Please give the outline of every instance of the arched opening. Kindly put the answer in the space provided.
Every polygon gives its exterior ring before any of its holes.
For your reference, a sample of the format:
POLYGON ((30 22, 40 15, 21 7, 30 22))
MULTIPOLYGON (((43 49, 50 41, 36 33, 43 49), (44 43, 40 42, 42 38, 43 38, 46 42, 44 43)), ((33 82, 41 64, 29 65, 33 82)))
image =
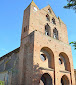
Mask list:
POLYGON ((70 85, 69 82, 69 80, 65 74, 63 77, 62 75, 61 81, 61 85, 70 85))
POLYGON ((24 28, 24 32, 28 31, 27 30, 27 26, 25 27, 24 28))
POLYGON ((53 30, 53 38, 58 39, 58 31, 55 27, 53 30))
POLYGON ((51 32, 50 27, 48 24, 48 22, 46 26, 45 24, 45 35, 51 36, 51 32))
POLYGON ((45 20, 50 21, 50 17, 47 13, 46 18, 47 19, 45 20))
POLYGON ((52 83, 52 79, 50 75, 48 73, 44 73, 46 74, 43 74, 41 78, 40 83, 39 85, 54 85, 52 83))
POLYGON ((48 12, 51 13, 51 9, 49 7, 48 12))
POLYGON ((56 19, 52 18, 52 23, 55 24, 56 24, 55 20, 56 19))
POLYGON ((70 66, 70 62, 68 57, 66 53, 62 52, 59 54, 59 59, 61 59, 64 65, 65 70, 67 71, 71 71, 70 66))
POLYGON ((47 47, 43 47, 40 52, 40 57, 42 57, 41 61, 43 58, 43 62, 45 60, 48 60, 48 67, 54 69, 54 55, 51 49, 47 47))

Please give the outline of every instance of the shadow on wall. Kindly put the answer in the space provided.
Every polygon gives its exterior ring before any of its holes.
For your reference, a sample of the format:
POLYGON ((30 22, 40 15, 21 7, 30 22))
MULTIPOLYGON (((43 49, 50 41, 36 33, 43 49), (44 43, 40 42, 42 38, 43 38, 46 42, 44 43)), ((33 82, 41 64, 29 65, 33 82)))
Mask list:
POLYGON ((46 55, 46 57, 48 60, 48 67, 54 69, 55 68, 54 65, 55 67, 54 62, 54 56, 53 52, 50 48, 46 47, 43 47, 40 52, 41 54, 46 55))
MULTIPOLYGON (((34 70, 33 73, 34 71, 33 77, 33 81, 34 85, 52 85, 52 80, 51 76, 47 73, 43 73, 42 70, 42 68, 38 66, 40 65, 38 64, 37 64, 33 66, 34 70)), ((45 68, 44 70, 46 70, 45 68)))
POLYGON ((33 76, 33 81, 34 85, 39 85, 41 78, 41 77, 43 73, 39 67, 39 64, 37 64, 33 66, 33 70, 34 68, 33 73, 34 71, 33 76))

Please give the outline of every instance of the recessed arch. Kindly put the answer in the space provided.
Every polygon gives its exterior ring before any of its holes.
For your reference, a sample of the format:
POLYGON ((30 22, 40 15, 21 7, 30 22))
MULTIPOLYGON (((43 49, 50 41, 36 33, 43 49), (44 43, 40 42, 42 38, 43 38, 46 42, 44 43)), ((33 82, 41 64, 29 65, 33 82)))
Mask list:
POLYGON ((53 85, 52 82, 52 78, 48 73, 44 73, 41 77, 40 84, 38 85, 53 85))
POLYGON ((47 57, 48 61, 48 67, 54 69, 54 56, 53 52, 50 48, 46 47, 43 47, 40 51, 40 55, 43 54, 47 57))
POLYGON ((47 19, 45 20, 50 21, 50 17, 47 13, 46 18, 47 19))
POLYGON ((54 17, 52 19, 52 23, 56 25, 56 23, 54 17))
POLYGON ((51 9, 49 7, 48 12, 51 13, 51 9))
POLYGON ((70 85, 70 83, 68 77, 65 75, 63 75, 61 79, 61 85, 70 85))
POLYGON ((55 27, 53 30, 53 38, 58 39, 58 31, 55 27))
POLYGON ((65 68, 65 70, 70 71, 71 71, 69 58, 67 54, 63 52, 62 51, 59 55, 59 59, 60 58, 63 60, 65 68))
POLYGON ((51 28, 48 23, 45 25, 45 35, 51 36, 51 28))

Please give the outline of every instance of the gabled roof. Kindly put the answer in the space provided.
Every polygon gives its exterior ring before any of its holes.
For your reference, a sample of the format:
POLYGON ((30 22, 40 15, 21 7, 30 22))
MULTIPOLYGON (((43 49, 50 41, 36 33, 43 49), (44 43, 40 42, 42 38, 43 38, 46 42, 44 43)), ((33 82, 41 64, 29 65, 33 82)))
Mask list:
POLYGON ((38 8, 39 9, 37 5, 35 4, 33 0, 32 1, 30 4, 30 5, 34 5, 33 6, 38 8))
POLYGON ((41 10, 45 10, 46 8, 50 8, 52 12, 52 13, 56 18, 56 16, 50 5, 47 5, 47 6, 41 9, 41 10))
MULTIPOLYGON (((57 17, 52 9, 50 5, 47 5, 47 6, 41 9, 42 10, 43 10, 47 7, 50 7, 52 11, 52 12, 54 15, 59 21, 59 22, 64 24, 64 22, 59 18, 61 17, 57 17)), ((38 7, 33 0, 32 1, 28 7, 31 5, 32 5, 37 8, 40 9, 38 7)))
POLYGON ((47 5, 47 6, 41 9, 42 10, 46 10, 46 8, 50 8, 53 16, 57 18, 59 21, 59 22, 64 24, 64 23, 59 16, 57 17, 52 9, 50 5, 47 5))

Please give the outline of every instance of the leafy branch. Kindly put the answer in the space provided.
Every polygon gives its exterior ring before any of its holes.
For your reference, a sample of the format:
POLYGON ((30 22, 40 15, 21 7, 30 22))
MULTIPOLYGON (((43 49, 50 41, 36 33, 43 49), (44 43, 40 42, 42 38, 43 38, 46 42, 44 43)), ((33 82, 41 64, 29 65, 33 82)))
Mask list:
POLYGON ((69 43, 70 45, 71 43, 76 51, 76 41, 72 42, 69 43))

